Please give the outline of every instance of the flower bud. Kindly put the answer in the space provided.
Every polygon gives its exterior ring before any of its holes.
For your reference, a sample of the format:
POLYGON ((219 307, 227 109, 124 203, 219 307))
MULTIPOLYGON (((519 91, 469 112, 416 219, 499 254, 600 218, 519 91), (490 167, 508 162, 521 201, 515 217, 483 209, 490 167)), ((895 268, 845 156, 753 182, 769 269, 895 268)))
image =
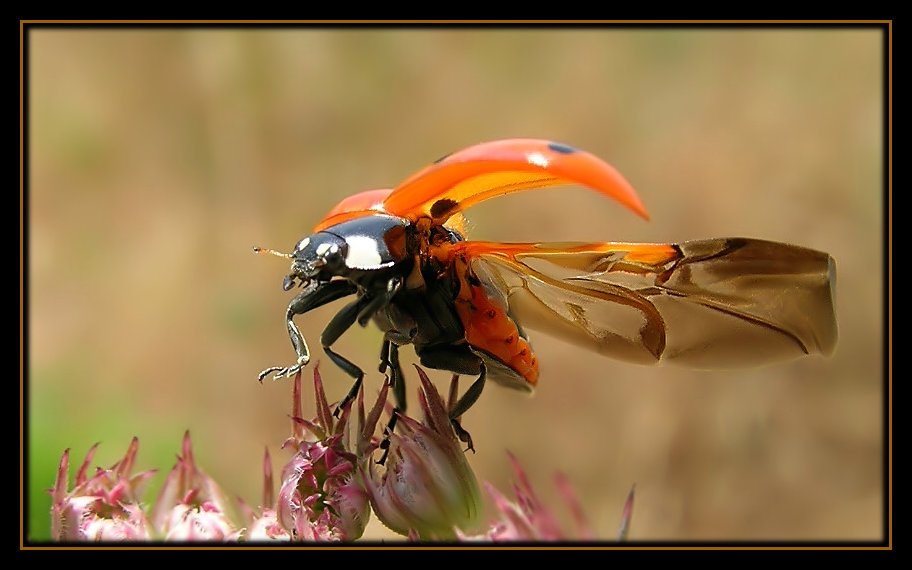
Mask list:
POLYGON ((468 529, 477 522, 481 503, 477 481, 466 459, 459 440, 452 426, 447 409, 439 393, 422 370, 416 367, 422 384, 418 399, 424 415, 423 423, 402 414, 398 420, 396 433, 389 436, 390 449, 383 473, 371 463, 367 468, 365 483, 373 510, 385 525, 403 535, 417 535, 421 539, 448 539, 456 536, 456 529, 468 529))

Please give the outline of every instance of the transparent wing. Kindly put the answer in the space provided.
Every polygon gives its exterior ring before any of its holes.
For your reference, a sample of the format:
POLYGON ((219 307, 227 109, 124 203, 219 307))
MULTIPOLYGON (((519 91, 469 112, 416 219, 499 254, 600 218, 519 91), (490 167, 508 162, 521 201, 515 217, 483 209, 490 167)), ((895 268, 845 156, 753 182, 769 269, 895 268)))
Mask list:
POLYGON ((816 353, 831 354, 838 336, 834 310, 835 263, 828 254, 793 245, 743 238, 690 241, 679 244, 575 243, 569 244, 513 244, 467 241, 455 245, 455 253, 468 259, 473 271, 492 293, 504 297, 511 315, 524 327, 551 333, 619 360, 646 364, 664 362, 698 368, 729 368, 750 366, 816 353))

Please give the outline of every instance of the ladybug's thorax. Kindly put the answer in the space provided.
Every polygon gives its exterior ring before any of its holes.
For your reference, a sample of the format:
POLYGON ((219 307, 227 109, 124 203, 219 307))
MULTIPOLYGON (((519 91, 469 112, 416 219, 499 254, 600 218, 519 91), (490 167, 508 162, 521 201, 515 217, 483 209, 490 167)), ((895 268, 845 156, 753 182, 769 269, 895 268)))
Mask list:
POLYGON ((353 219, 330 227, 319 233, 329 234, 336 237, 344 243, 344 265, 347 270, 371 271, 390 267, 408 258, 406 233, 409 223, 406 219, 384 214, 377 214, 353 219))
POLYGON ((464 241, 464 236, 458 231, 443 225, 439 225, 431 228, 425 238, 426 242, 421 248, 426 254, 428 261, 435 263, 444 267, 449 267, 453 261, 453 246, 458 243, 464 241))

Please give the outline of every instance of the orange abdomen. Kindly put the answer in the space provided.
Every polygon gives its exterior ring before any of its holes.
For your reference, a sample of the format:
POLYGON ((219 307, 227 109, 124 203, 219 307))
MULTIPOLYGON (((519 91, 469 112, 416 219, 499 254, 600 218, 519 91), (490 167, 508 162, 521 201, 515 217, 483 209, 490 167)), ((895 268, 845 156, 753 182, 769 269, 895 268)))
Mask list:
POLYGON ((455 300, 456 309, 465 330, 466 341, 473 347, 489 354, 523 377, 532 386, 536 386, 539 372, 537 360, 528 342, 520 336, 518 329, 512 319, 501 306, 490 299, 481 285, 472 283, 465 275, 466 267, 460 262, 456 268, 460 284, 459 294, 455 300))

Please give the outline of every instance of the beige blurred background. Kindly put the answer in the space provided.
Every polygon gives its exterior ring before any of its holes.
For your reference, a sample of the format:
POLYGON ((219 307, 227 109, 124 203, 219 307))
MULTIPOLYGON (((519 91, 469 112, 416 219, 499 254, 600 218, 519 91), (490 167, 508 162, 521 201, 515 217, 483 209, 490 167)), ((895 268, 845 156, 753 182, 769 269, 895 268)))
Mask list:
MULTIPOLYGON (((552 475, 566 472, 600 538, 614 539, 626 493, 635 482, 637 494, 630 536, 634 540, 875 540, 883 536, 883 239, 881 34, 867 29, 724 30, 674 29, 312 29, 167 30, 45 29, 30 32, 28 241, 28 537, 48 538, 48 489, 61 452, 70 447, 78 460, 95 441, 102 441, 97 463, 110 464, 122 454, 134 434, 140 438, 139 468, 171 469, 184 430, 191 429, 198 461, 229 493, 259 503, 263 446, 269 445, 277 468, 286 457, 277 447, 287 435, 291 382, 255 382, 259 369, 293 360, 282 317, 290 295, 280 290, 287 263, 251 254, 253 244, 289 250, 340 199, 359 190, 391 186, 444 153, 487 139, 543 137, 581 147, 609 160, 634 184, 653 216, 648 224, 607 200, 577 188, 545 190, 484 203, 471 211, 473 237, 509 241, 586 240, 667 241, 746 235, 828 250, 837 261, 840 342, 834 355, 732 373, 641 367, 612 361, 540 334, 532 338, 542 364, 541 388, 530 398, 491 385, 465 419, 479 450, 469 458, 479 477, 508 492, 511 474, 505 451, 518 455, 545 503, 566 517, 552 475)), ((342 397, 350 380, 321 354, 317 339, 337 304, 297 320, 317 354, 332 398, 342 397)), ((338 343, 338 351, 373 371, 381 338, 377 330, 355 328, 338 343)), ((394 538, 374 519, 365 537, 394 538)), ((372 394, 381 383, 374 372, 365 383, 372 394)))

